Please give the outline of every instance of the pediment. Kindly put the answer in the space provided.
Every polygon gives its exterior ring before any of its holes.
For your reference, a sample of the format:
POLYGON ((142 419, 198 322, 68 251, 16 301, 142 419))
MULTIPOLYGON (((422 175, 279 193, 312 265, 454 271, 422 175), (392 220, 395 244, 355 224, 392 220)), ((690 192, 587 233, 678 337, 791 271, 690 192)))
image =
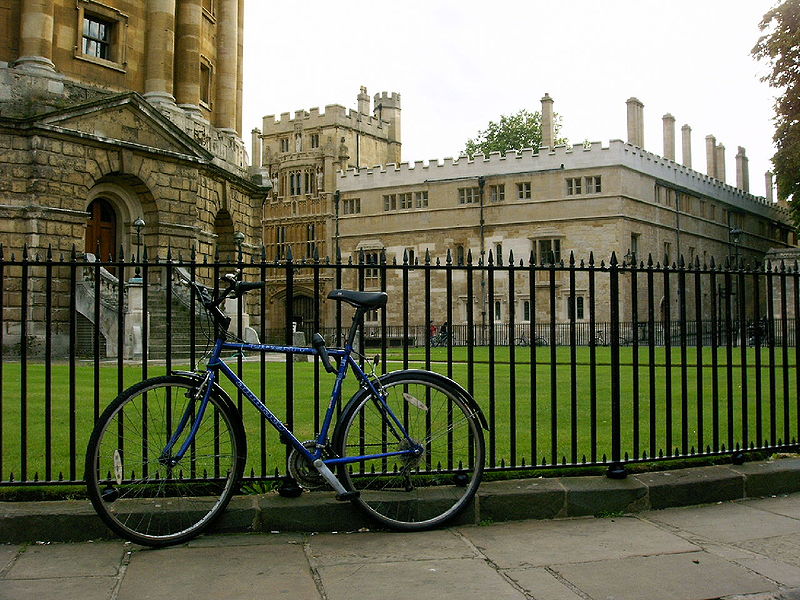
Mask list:
POLYGON ((208 158, 209 154, 206 150, 144 100, 134 95, 126 95, 90 103, 47 115, 38 121, 37 125, 60 132, 112 143, 147 151, 162 152, 199 158, 208 158))

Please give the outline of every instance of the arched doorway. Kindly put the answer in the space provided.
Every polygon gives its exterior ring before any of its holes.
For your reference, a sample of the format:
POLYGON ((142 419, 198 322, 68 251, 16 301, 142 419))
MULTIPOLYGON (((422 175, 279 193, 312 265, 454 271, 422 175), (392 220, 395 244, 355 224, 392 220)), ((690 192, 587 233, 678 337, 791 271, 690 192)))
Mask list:
POLYGON ((98 197, 91 202, 86 210, 89 214, 85 235, 85 252, 96 255, 100 261, 116 261, 117 237, 117 215, 111 203, 103 197, 98 197))
POLYGON ((314 298, 304 295, 295 295, 293 299, 292 314, 298 331, 304 331, 310 335, 314 322, 316 303, 314 298))

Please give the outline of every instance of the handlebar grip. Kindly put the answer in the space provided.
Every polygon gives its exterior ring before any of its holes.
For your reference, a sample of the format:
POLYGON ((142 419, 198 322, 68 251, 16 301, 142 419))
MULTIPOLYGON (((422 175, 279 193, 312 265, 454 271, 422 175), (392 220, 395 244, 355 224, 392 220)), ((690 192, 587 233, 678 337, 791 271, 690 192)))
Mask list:
POLYGON ((321 360, 326 371, 330 373, 337 373, 337 369, 332 364, 326 348, 324 339, 319 333, 315 333, 312 337, 312 346, 317 352, 321 360))

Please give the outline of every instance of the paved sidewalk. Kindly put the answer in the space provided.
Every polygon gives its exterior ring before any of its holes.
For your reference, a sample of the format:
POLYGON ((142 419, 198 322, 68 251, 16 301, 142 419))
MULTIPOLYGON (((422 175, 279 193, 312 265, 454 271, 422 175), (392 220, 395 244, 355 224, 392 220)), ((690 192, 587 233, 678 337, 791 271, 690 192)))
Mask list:
POLYGON ((119 541, 17 545, 0 545, 0 599, 63 598, 137 600, 154 598, 209 599, 296 598, 302 600, 405 599, 435 598, 439 600, 491 599, 601 600, 676 600, 734 598, 800 600, 800 493, 776 497, 642 512, 627 516, 520 521, 464 526, 421 533, 349 532, 314 534, 288 533, 218 534, 205 536, 178 547, 153 551, 119 541))

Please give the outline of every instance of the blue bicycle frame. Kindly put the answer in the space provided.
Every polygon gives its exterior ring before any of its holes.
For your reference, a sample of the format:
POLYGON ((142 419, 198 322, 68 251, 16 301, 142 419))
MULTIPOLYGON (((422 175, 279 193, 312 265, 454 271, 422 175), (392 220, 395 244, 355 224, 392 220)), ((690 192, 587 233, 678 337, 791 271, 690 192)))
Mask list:
POLYGON ((308 461, 315 466, 339 494, 347 492, 328 468, 339 464, 359 462, 363 460, 403 455, 415 455, 422 451, 421 446, 411 441, 402 423, 392 411, 380 390, 352 357, 352 345, 348 342, 344 348, 326 348, 328 355, 339 358, 339 365, 329 405, 312 453, 249 388, 221 358, 222 351, 255 351, 265 353, 290 353, 321 356, 317 348, 259 344, 233 343, 217 339, 207 365, 206 375, 194 400, 203 394, 192 428, 176 454, 171 452, 190 419, 194 405, 190 403, 162 454, 173 465, 177 464, 188 450, 202 421, 215 382, 219 380, 220 371, 235 385, 295 450, 303 454, 308 461), (397 438, 410 440, 409 449, 366 455, 357 455, 346 457, 322 458, 323 451, 327 446, 328 434, 336 405, 340 400, 342 385, 347 374, 348 368, 352 368, 359 382, 370 391, 380 411, 387 419, 387 426, 397 438))

